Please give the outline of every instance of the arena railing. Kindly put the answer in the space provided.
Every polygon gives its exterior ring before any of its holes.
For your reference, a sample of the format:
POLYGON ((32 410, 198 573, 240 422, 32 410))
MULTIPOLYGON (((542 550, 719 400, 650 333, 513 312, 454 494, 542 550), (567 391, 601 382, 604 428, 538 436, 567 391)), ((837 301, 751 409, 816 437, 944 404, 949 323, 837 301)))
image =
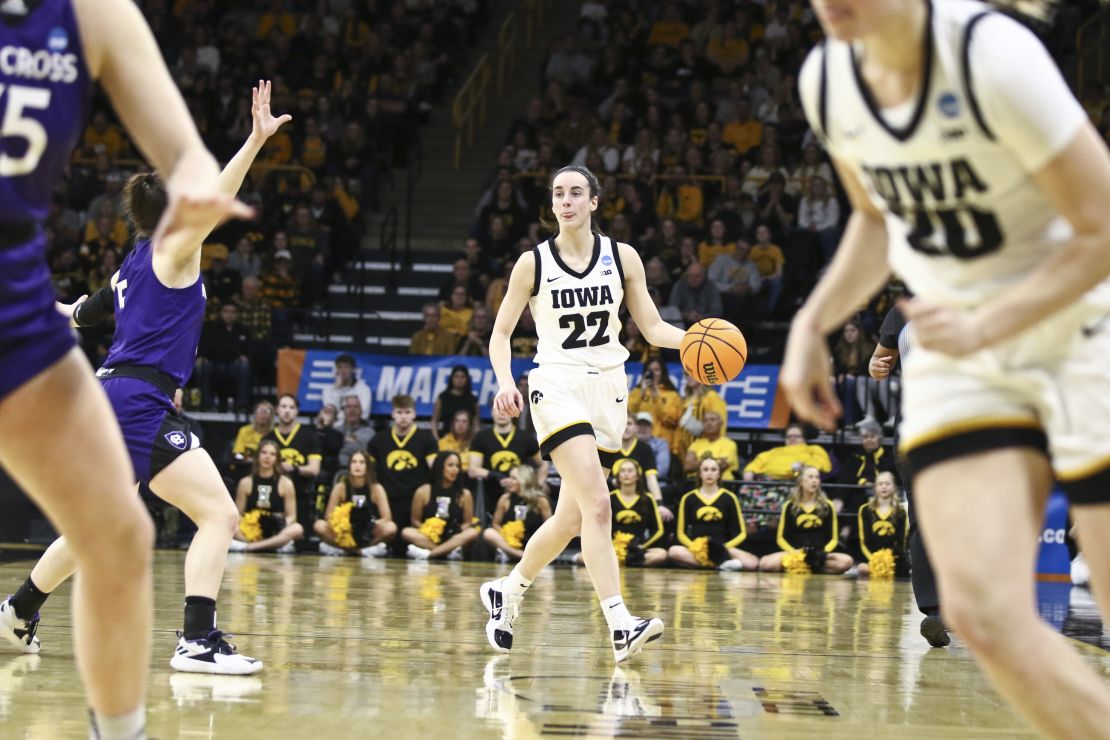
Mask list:
POLYGON ((460 169, 464 137, 468 148, 473 146, 475 126, 485 126, 487 92, 491 74, 488 54, 482 54, 474 68, 461 87, 452 104, 452 124, 455 129, 454 169, 460 169))

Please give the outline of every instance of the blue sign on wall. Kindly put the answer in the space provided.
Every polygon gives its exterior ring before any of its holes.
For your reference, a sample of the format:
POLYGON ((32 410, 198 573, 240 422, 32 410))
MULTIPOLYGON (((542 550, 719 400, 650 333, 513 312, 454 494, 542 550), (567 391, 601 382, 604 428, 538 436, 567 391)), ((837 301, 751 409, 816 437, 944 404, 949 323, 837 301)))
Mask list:
MULTIPOLYGON (((483 418, 489 418, 489 406, 497 390, 496 378, 487 358, 447 356, 405 356, 358 353, 353 355, 358 366, 358 374, 371 390, 371 415, 388 415, 391 410, 390 399, 396 394, 407 394, 415 398, 417 415, 431 416, 436 396, 446 388, 452 367, 460 364, 468 368, 483 418)), ((748 365, 734 381, 716 387, 728 406, 728 428, 765 428, 769 425, 776 396, 779 368, 775 365, 748 365)), ((306 350, 297 394, 303 412, 314 412, 320 409, 322 390, 334 381, 334 359, 342 352, 327 350, 306 350)), ((625 364, 630 389, 640 382, 642 365, 636 361, 625 364)), ((530 360, 513 359, 511 367, 515 379, 535 367, 530 360)), ((668 370, 675 384, 681 386, 682 370, 678 363, 669 363, 668 370)))

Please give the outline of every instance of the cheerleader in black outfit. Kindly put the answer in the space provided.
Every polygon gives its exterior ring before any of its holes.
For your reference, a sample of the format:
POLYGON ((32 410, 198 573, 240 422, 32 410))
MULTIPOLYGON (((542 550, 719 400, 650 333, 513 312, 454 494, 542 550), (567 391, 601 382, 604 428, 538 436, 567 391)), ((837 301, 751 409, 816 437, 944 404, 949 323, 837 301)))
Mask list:
POLYGON ((522 556, 524 547, 531 536, 553 513, 550 501, 538 484, 536 470, 527 463, 512 468, 504 486, 505 491, 498 500, 491 525, 483 531, 483 537, 488 544, 497 549, 499 562, 519 561, 522 556))
POLYGON ((323 518, 314 521, 313 530, 321 538, 320 553, 327 555, 360 554, 367 557, 384 557, 387 553, 387 543, 397 535, 397 526, 393 519, 385 488, 376 481, 368 454, 362 451, 353 452, 348 464, 347 475, 333 485, 323 518), (336 510, 348 502, 352 505, 346 515, 336 514, 336 510))
POLYGON ((690 568, 715 568, 728 571, 758 570, 759 558, 751 553, 738 548, 746 538, 746 529, 739 501, 735 494, 719 485, 722 472, 718 459, 710 456, 700 462, 698 470, 700 486, 683 496, 679 504, 677 535, 680 544, 670 547, 669 558, 679 566, 690 568))
POLYGON ((401 532, 402 539, 409 543, 408 556, 414 559, 444 559, 463 560, 462 548, 478 537, 479 529, 473 525, 473 499, 470 491, 462 487, 460 455, 452 450, 437 454, 431 470, 431 482, 417 488, 414 495, 411 513, 412 526, 406 527, 401 532))
POLYGON ((867 503, 860 507, 858 514, 859 533, 861 550, 867 561, 859 564, 858 571, 861 577, 869 576, 877 563, 880 570, 889 567, 900 573, 907 565, 907 548, 908 520, 907 513, 896 496, 897 489, 892 472, 882 472, 876 476, 873 495, 867 503), (889 564, 880 564, 884 558, 883 551, 889 551, 893 557, 889 564), (880 561, 873 560, 878 552, 880 561))
MULTIPOLYGON (((659 507, 653 495, 648 492, 646 480, 640 465, 634 460, 626 458, 618 463, 616 476, 620 487, 611 492, 612 526, 614 547, 621 565, 652 567, 664 565, 668 562, 668 553, 665 547, 659 546, 665 533, 659 507)), ((575 556, 575 564, 583 564, 583 556, 579 554, 575 556)))
POLYGON ((835 551, 838 544, 838 527, 835 507, 821 488, 820 473, 816 467, 808 466, 803 468, 781 511, 777 540, 781 551, 764 556, 759 563, 760 571, 784 571, 784 559, 796 552, 806 552, 805 560, 811 571, 835 574, 845 573, 854 563, 850 555, 835 551))
POLYGON ((293 541, 302 539, 304 535, 303 527, 296 521, 296 495, 292 481, 277 470, 279 452, 277 444, 270 439, 260 443, 252 468, 252 473, 238 481, 236 503, 240 516, 240 524, 234 534, 229 550, 240 552, 252 552, 271 551, 290 553, 294 551, 293 541))

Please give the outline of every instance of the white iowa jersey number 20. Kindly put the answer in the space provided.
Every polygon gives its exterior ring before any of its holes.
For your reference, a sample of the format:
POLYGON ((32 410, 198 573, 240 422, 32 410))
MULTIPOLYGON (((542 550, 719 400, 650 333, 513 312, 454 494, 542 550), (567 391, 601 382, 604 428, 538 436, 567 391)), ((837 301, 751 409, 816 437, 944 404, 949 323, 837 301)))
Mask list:
POLYGON ((1038 40, 1018 23, 992 11, 982 3, 965 0, 929 1, 922 85, 902 113, 910 113, 908 121, 890 122, 863 82, 856 53, 847 42, 828 41, 810 54, 799 78, 802 97, 810 123, 836 159, 855 171, 886 219, 891 267, 918 293, 955 305, 975 305, 1022 277, 1045 257, 1045 250, 1069 238, 1071 231, 1030 178, 1030 168, 1042 166, 1029 149, 1057 147, 1070 140, 1082 122, 1082 112, 1038 40), (1055 127, 1048 133, 1013 100, 1014 72, 1021 75, 1022 94, 1056 111, 1055 127), (1007 56, 1022 56, 1018 71, 1007 56), (1034 147, 1019 145, 1032 140, 1034 147))

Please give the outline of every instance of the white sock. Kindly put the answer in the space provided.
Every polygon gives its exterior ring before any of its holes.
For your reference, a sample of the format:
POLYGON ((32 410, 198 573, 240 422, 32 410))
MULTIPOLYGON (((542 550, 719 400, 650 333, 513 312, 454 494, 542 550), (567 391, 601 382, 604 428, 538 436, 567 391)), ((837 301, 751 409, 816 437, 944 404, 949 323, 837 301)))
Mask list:
POLYGON ((146 739, 145 728, 145 706, 140 706, 139 708, 129 713, 121 715, 107 715, 96 711, 92 712, 93 725, 90 729, 90 740, 142 740, 146 739))
POLYGON ((502 592, 506 598, 516 600, 522 597, 533 581, 523 576, 518 565, 513 570, 503 581, 502 588, 502 592))
POLYGON ((632 618, 623 600, 620 594, 601 601, 602 609, 611 632, 624 627, 632 618))

